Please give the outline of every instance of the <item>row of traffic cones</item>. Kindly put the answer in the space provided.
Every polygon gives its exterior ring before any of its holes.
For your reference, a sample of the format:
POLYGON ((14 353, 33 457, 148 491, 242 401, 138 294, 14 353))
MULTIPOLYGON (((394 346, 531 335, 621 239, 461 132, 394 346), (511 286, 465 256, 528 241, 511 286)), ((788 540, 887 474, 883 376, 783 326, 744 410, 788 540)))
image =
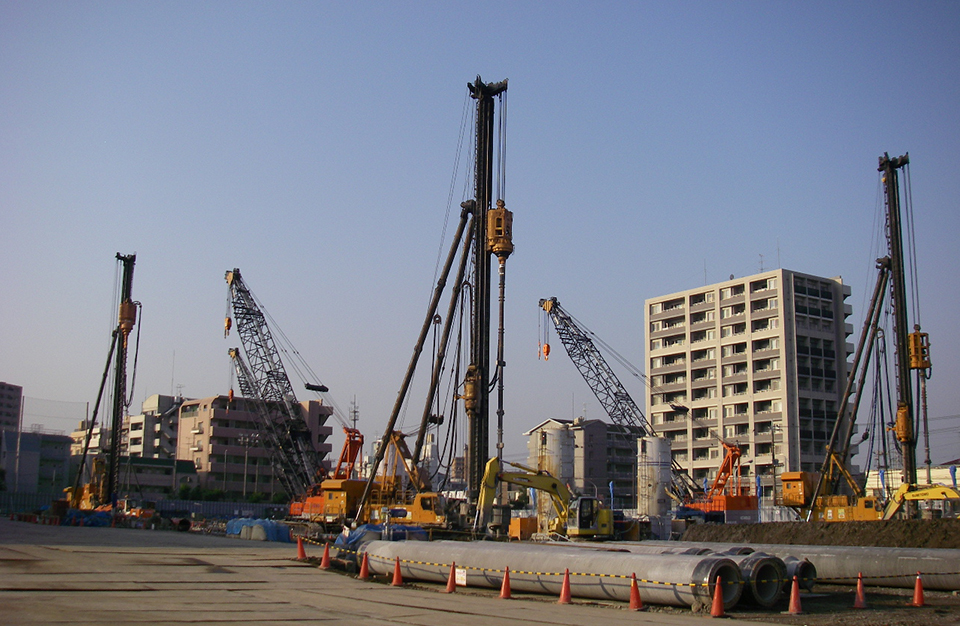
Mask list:
MULTIPOLYGON (((795 574, 792 581, 788 610, 784 613, 792 615, 803 615, 800 598, 799 579, 795 574)), ((711 617, 725 617, 722 587, 722 579, 718 576, 716 581, 711 608, 711 617)), ((644 609, 634 572, 631 579, 629 602, 629 609, 636 611, 644 609)), ((921 573, 918 570, 912 600, 907 606, 921 607, 925 604, 921 573)), ((853 609, 867 609, 862 573, 858 573, 856 592, 853 609)), ((558 604, 567 604, 571 603, 570 575, 569 569, 565 569, 558 604)), ((502 600, 511 598, 509 567, 506 566, 499 596, 502 600)), ((456 592, 456 562, 450 568, 445 593, 452 593, 456 592)), ((402 586, 403 582, 399 557, 396 557, 392 582, 392 586, 402 586)), ((358 578, 365 581, 370 578, 368 559, 368 554, 364 552, 358 578)), ((331 567, 329 551, 329 543, 326 543, 319 568, 325 570, 331 567)), ((298 560, 306 560, 306 556, 302 537, 298 537, 298 560)))
MULTIPOLYGON (((914 588, 914 593, 911 602, 908 603, 908 606, 915 607, 921 607, 925 606, 924 593, 921 572, 918 571, 916 577, 914 588)), ((854 609, 866 609, 867 607, 865 596, 862 573, 858 573, 857 587, 854 604, 854 609)))

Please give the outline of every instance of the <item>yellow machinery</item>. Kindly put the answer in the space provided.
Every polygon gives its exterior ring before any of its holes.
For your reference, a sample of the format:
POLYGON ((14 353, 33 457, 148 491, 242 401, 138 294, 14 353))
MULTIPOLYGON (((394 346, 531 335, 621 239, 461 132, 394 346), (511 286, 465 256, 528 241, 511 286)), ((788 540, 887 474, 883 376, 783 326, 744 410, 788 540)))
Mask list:
POLYGON ((929 504, 940 500, 943 504, 942 514, 955 518, 960 511, 960 492, 952 488, 941 485, 908 485, 904 484, 896 491, 888 503, 884 511, 883 519, 892 519, 900 510, 906 502, 925 502, 929 504))
POLYGON ((523 471, 517 472, 503 472, 498 458, 494 457, 487 462, 481 486, 477 509, 478 515, 485 519, 489 519, 496 495, 497 482, 504 482, 534 489, 545 493, 550 497, 556 517, 551 520, 547 528, 549 532, 573 538, 607 539, 613 536, 613 511, 604 507, 598 498, 583 496, 572 498, 569 489, 559 480, 545 471, 537 471, 518 464, 509 464, 523 471))
POLYGON ((427 528, 447 528, 449 524, 446 513, 446 500, 441 494, 431 491, 429 483, 412 462, 403 432, 395 431, 389 435, 382 473, 377 476, 366 505, 361 502, 367 483, 366 479, 352 478, 352 468, 360 448, 355 442, 362 442, 362 436, 349 433, 340 459, 347 461, 338 465, 332 476, 311 488, 304 498, 294 501, 289 509, 292 517, 319 524, 325 528, 345 525, 354 520, 357 524, 386 522, 421 526, 427 528), (406 482, 400 470, 407 475, 406 482))
POLYGON ((925 384, 931 366, 929 336, 915 323, 913 333, 908 332, 906 285, 906 259, 902 242, 898 171, 909 163, 908 154, 892 159, 885 153, 878 162, 885 191, 888 255, 877 260, 877 280, 840 405, 840 409, 826 451, 820 473, 786 472, 782 474, 783 504, 792 507, 805 519, 816 521, 861 521, 889 519, 895 516, 911 518, 917 513, 916 504, 922 501, 951 500, 957 495, 955 490, 933 485, 919 485, 917 478, 915 416, 912 376, 915 372, 920 384, 921 413, 925 416, 925 384), (889 288, 893 313, 893 333, 897 388, 897 408, 893 430, 901 451, 903 464, 903 483, 887 503, 877 497, 865 494, 846 467, 851 451, 851 440, 872 351, 878 336, 884 297, 889 288), (849 488, 849 494, 840 493, 842 480, 849 488))
MULTIPOLYGON (((858 494, 853 497, 844 494, 836 495, 821 495, 812 500, 819 474, 812 472, 791 471, 781 474, 782 492, 782 505, 802 511, 810 511, 810 521, 867 521, 883 519, 883 503, 873 496, 865 496, 852 478, 848 478, 848 483, 858 494)), ((844 476, 850 476, 844 469, 844 476)))
POLYGON ((960 510, 960 491, 941 485, 920 485, 902 484, 886 503, 877 497, 863 493, 847 471, 843 471, 843 475, 855 493, 851 496, 843 494, 819 496, 811 503, 818 477, 818 473, 802 472, 784 472, 781 478, 783 490, 783 505, 811 513, 810 517, 812 521, 836 522, 843 521, 871 521, 892 519, 900 513, 905 503, 932 503, 938 501, 943 502, 942 515, 955 516, 960 510))

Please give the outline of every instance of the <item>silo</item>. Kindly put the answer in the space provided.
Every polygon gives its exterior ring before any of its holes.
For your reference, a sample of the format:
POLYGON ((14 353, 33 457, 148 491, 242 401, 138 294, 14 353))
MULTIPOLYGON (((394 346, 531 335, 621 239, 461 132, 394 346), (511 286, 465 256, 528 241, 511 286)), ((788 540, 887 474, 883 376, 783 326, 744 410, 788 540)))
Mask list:
POLYGON ((651 519, 669 517, 670 513, 671 502, 667 492, 671 483, 671 442, 665 438, 655 437, 640 437, 638 441, 638 515, 647 516, 651 519))

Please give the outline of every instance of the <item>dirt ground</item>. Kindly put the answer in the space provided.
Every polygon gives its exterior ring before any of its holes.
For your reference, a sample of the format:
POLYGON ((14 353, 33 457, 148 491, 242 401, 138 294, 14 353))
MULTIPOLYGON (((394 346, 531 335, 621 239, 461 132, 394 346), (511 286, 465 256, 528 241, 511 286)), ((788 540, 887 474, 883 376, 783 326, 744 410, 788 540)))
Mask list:
POLYGON ((796 545, 828 545, 925 548, 938 549, 945 548, 960 549, 960 520, 950 519, 931 520, 902 520, 830 523, 824 522, 790 522, 755 524, 698 524, 689 527, 681 539, 687 541, 706 541, 757 543, 770 543, 796 545))

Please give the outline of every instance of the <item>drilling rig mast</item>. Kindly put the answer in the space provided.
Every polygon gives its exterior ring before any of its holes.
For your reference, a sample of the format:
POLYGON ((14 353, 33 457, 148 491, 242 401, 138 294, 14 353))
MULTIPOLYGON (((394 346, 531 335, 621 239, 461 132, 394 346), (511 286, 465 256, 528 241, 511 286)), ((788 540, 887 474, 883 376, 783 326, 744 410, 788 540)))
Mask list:
MULTIPOLYGON (((414 453, 412 457, 415 466, 420 460, 425 431, 432 419, 430 408, 435 396, 456 309, 465 292, 469 291, 470 311, 469 364, 457 399, 463 399, 467 422, 467 450, 465 462, 468 499, 475 504, 480 493, 489 447, 490 391, 494 382, 498 385, 498 456, 502 449, 503 395, 503 309, 506 260, 512 252, 512 215, 501 198, 497 200, 495 208, 491 208, 495 176, 494 160, 495 98, 502 98, 507 89, 507 81, 484 83, 478 75, 476 82, 468 84, 470 95, 476 102, 476 144, 474 197, 461 203, 460 221, 436 285, 409 364, 383 436, 378 446, 357 517, 361 517, 369 501, 377 471, 386 453, 415 370, 431 325, 437 323, 437 309, 459 249, 460 259, 440 340, 414 453), (491 263, 494 256, 499 260, 500 321, 496 362, 491 366, 490 326, 491 322, 491 263), (472 258, 472 283, 465 279, 472 258)), ((499 152, 500 182, 503 175, 503 143, 499 152)))

